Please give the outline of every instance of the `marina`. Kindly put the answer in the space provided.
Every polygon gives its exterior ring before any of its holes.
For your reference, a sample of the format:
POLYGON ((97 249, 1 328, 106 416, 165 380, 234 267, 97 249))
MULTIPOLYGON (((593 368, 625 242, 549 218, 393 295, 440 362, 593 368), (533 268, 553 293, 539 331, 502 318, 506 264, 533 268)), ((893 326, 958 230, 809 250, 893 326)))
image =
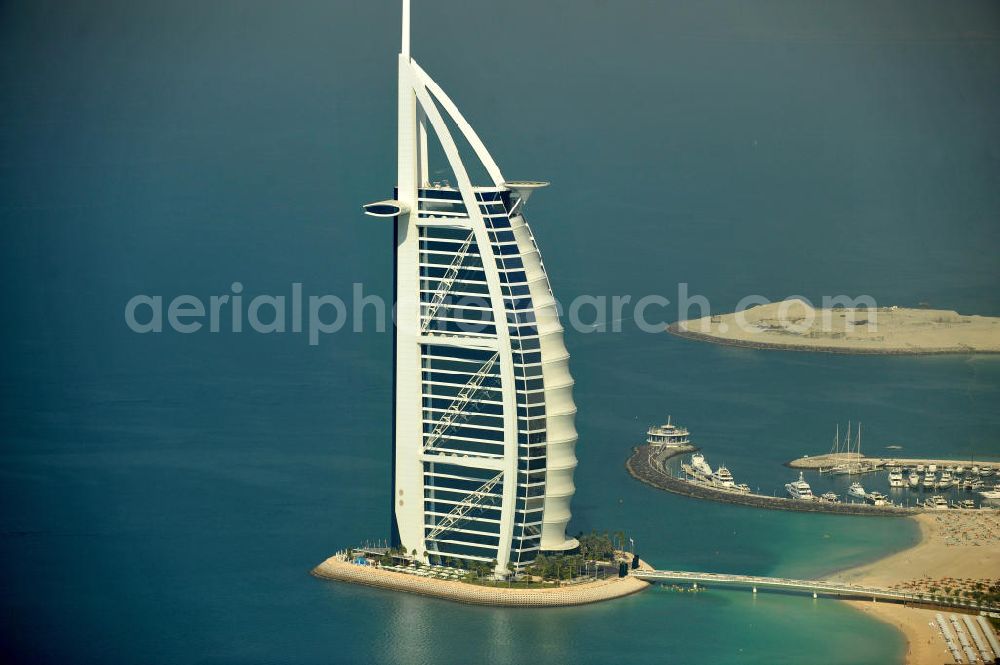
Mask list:
POLYGON ((992 503, 1000 499, 1000 484, 988 480, 997 473, 990 464, 941 460, 908 460, 865 457, 861 451, 863 430, 860 422, 855 429, 850 422, 842 439, 837 426, 830 453, 814 458, 801 458, 785 465, 799 470, 799 477, 784 484, 784 493, 777 489, 770 495, 752 491, 747 483, 738 481, 731 469, 724 464, 714 469, 703 451, 692 443, 689 429, 675 424, 669 416, 666 424, 648 428, 646 445, 635 449, 627 464, 630 475, 660 489, 692 497, 772 509, 874 515, 903 515, 921 511, 970 510, 993 507, 992 503), (806 470, 818 473, 811 481, 805 478, 806 470))

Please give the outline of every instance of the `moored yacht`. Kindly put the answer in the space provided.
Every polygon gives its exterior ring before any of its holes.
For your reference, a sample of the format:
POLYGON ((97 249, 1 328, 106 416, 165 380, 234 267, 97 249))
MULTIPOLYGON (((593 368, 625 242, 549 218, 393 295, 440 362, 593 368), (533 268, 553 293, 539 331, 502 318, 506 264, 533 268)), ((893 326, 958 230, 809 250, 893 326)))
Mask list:
POLYGON ((910 487, 913 488, 917 488, 920 482, 920 478, 917 472, 911 470, 908 475, 907 479, 910 487))
POLYGON ((869 503, 876 506, 880 506, 888 504, 888 500, 886 496, 876 491, 874 491, 867 494, 865 500, 869 503))
POLYGON ((941 475, 940 479, 937 484, 938 489, 946 489, 952 486, 952 478, 951 474, 946 469, 941 475))
POLYGON ((897 468, 889 472, 889 486, 892 488, 899 488, 904 487, 904 482, 902 472, 900 469, 897 468))
POLYGON ((935 495, 924 502, 924 507, 936 510, 948 509, 948 504, 945 498, 940 495, 935 495))
POLYGON ((697 472, 707 476, 711 476, 713 472, 712 468, 705 460, 704 456, 700 453, 694 453, 691 458, 691 467, 697 472))
POLYGON ((735 490, 741 494, 750 494, 751 490, 749 486, 744 483, 740 483, 735 486, 735 490))
POLYGON ((860 498, 865 498, 867 495, 867 493, 863 487, 859 482, 855 482, 851 484, 847 494, 860 498))
POLYGON ((823 501, 831 503, 839 503, 840 500, 837 494, 833 492, 827 492, 822 494, 820 498, 823 501))
POLYGON ((924 476, 922 484, 924 488, 933 488, 936 482, 936 478, 935 474, 929 472, 924 476))
POLYGON ((814 500, 815 498, 808 483, 804 480, 803 473, 801 472, 798 480, 792 482, 785 485, 785 488, 791 498, 801 500, 814 500))
POLYGON ((732 475, 728 468, 723 465, 720 465, 712 476, 713 485, 714 484, 720 487, 728 489, 735 488, 735 483, 732 475))

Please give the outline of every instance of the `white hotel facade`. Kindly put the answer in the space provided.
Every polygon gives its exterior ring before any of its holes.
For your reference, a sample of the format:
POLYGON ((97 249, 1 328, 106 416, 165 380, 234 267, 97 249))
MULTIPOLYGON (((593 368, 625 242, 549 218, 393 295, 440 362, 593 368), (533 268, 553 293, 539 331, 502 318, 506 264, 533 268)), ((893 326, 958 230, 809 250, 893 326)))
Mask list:
POLYGON ((394 219, 396 324, 394 338, 393 542, 432 564, 447 558, 496 563, 497 574, 526 566, 541 552, 575 549, 577 541, 566 536, 576 468, 573 384, 553 294, 536 242, 522 212, 530 193, 547 183, 507 181, 483 144, 452 101, 409 55, 409 0, 404 0, 402 46, 398 64, 398 169, 395 199, 365 205, 367 215, 394 219), (446 157, 455 185, 429 183, 428 136, 436 137, 446 157), (448 122, 459 131, 491 182, 473 185, 448 122))

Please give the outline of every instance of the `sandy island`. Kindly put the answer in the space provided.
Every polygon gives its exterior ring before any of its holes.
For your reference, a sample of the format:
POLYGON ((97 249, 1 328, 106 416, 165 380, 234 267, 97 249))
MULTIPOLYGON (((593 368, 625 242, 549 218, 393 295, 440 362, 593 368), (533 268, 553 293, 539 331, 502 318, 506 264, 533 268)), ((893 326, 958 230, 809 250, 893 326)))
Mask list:
MULTIPOLYGON (((1000 511, 947 511, 942 513, 929 513, 910 518, 917 520, 921 531, 921 542, 913 547, 878 561, 833 575, 832 579, 850 583, 944 594, 946 589, 965 591, 972 589, 977 582, 988 584, 1000 582, 1000 511)), ((934 622, 936 612, 941 611, 947 616, 952 610, 923 609, 885 602, 844 601, 863 612, 897 628, 906 636, 907 644, 906 665, 940 664, 953 662, 937 629, 927 625, 934 622)))
MULTIPOLYGON (((566 584, 557 587, 528 589, 510 589, 501 587, 483 586, 459 581, 436 579, 382 569, 374 566, 358 565, 335 556, 328 559, 312 570, 312 574, 316 577, 429 596, 470 604, 511 607, 547 607, 577 605, 603 601, 630 595, 648 587, 649 583, 633 577, 612 577, 595 581, 566 584)), ((649 565, 640 560, 640 568, 651 570, 649 565)))
POLYGON ((683 337, 727 345, 767 349, 874 354, 1000 353, 1000 317, 965 316, 949 310, 913 309, 894 307, 816 309, 802 300, 791 299, 785 301, 756 306, 743 311, 678 322, 668 325, 668 332, 683 337))

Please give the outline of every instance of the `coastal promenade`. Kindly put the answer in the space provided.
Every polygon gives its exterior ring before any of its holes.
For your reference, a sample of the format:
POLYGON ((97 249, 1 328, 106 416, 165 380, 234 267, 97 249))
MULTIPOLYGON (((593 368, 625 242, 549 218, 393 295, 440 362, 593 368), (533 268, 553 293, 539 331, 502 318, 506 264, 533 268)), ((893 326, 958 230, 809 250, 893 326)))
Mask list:
POLYGON ((648 445, 636 446, 625 467, 633 478, 658 489, 690 497, 757 508, 848 515, 879 516, 907 516, 921 513, 920 509, 892 506, 876 506, 865 504, 833 503, 822 501, 807 501, 755 494, 745 494, 719 489, 706 484, 687 481, 670 475, 664 468, 664 463, 672 457, 688 452, 692 448, 670 449, 663 453, 651 454, 648 445))
MULTIPOLYGON (((335 556, 328 559, 312 570, 313 575, 320 578, 358 584, 390 590, 407 592, 469 604, 510 607, 549 607, 579 605, 614 599, 635 593, 648 587, 650 583, 636 576, 612 577, 591 582, 583 582, 548 588, 524 589, 484 586, 466 582, 436 579, 382 569, 374 566, 356 564, 335 556)), ((649 566, 641 562, 643 568, 649 570, 649 566)))
POLYGON ((875 587, 863 586, 825 580, 803 580, 758 576, 699 572, 660 570, 642 570, 633 572, 630 576, 650 582, 675 582, 698 584, 710 584, 714 586, 749 588, 755 591, 762 589, 813 594, 817 596, 879 600, 897 603, 909 603, 932 604, 939 607, 950 607, 974 611, 997 609, 970 601, 940 598, 934 599, 929 595, 875 587))

